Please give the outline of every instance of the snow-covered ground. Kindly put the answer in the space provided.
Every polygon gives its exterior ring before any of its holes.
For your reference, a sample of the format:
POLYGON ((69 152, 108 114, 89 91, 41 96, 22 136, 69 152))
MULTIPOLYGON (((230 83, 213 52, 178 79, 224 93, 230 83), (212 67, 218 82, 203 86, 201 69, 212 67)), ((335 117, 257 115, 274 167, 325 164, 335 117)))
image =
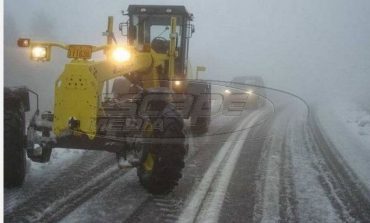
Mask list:
POLYGON ((320 104, 315 107, 314 111, 321 127, 326 136, 335 147, 343 159, 365 185, 370 190, 370 115, 370 111, 366 110, 364 106, 358 105, 353 103, 337 102, 331 102, 333 103, 320 104))
POLYGON ((38 175, 45 175, 46 172, 50 171, 50 169, 62 169, 68 166, 81 157, 84 152, 83 150, 75 150, 60 148, 54 148, 50 158, 50 161, 47 163, 39 163, 30 161, 29 163, 30 167, 29 172, 35 176, 38 175))
POLYGON ((62 170, 67 168, 80 158, 83 155, 84 151, 80 150, 72 150, 59 148, 53 150, 49 163, 39 163, 33 162, 27 159, 27 176, 24 183, 23 188, 5 189, 5 197, 4 202, 6 203, 5 212, 8 212, 12 210, 12 208, 26 200, 30 196, 32 195, 32 191, 36 191, 37 189, 41 188, 57 176, 62 170))

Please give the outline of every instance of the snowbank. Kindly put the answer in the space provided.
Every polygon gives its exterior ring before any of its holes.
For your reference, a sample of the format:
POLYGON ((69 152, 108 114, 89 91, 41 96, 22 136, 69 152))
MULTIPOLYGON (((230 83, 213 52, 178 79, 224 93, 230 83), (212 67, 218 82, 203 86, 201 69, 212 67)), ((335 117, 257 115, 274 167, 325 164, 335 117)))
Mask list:
POLYGON ((365 110, 363 106, 357 105, 353 103, 337 102, 332 102, 315 106, 314 111, 324 133, 331 141, 347 164, 355 173, 368 189, 370 189, 370 115, 370 111, 365 110))

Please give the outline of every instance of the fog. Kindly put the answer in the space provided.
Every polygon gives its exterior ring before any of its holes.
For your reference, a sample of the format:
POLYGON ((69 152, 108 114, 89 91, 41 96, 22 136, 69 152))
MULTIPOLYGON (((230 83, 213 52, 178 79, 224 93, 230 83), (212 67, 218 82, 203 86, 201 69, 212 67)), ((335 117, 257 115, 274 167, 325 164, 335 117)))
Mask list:
MULTIPOLYGON (((196 31, 190 43, 190 59, 192 66, 203 65, 207 67, 207 71, 201 74, 201 78, 230 81, 234 76, 249 75, 259 75, 264 78, 266 86, 289 91, 303 97, 310 102, 342 98, 346 100, 354 100, 370 104, 369 98, 370 92, 370 1, 366 0, 351 1, 347 0, 323 0, 300 1, 294 0, 272 1, 251 0, 245 1, 196 0, 192 1, 155 1, 155 4, 169 4, 184 5, 194 14, 196 31)), ((115 30, 118 37, 118 23, 127 19, 121 15, 121 10, 126 10, 129 4, 153 4, 153 1, 112 1, 86 0, 82 1, 60 0, 47 1, 43 0, 5 0, 4 12, 4 80, 6 86, 25 85, 41 94, 41 103, 44 109, 51 109, 54 82, 63 68, 63 64, 67 61, 65 51, 53 50, 52 61, 47 63, 36 63, 29 60, 26 50, 16 48, 16 40, 20 37, 28 37, 39 40, 50 40, 71 43, 102 44, 105 40, 101 33, 106 30, 107 16, 111 15, 115 16, 115 30)))

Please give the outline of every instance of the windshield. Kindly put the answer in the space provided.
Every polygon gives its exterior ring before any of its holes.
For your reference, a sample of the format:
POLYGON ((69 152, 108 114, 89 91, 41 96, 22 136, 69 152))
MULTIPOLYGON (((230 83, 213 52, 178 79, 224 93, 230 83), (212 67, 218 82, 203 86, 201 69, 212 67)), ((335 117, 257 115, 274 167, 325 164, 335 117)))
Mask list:
MULTIPOLYGON (((170 34, 171 16, 165 15, 132 15, 132 23, 138 31, 137 38, 138 43, 151 43, 154 39, 159 38, 169 41, 170 40, 169 36, 170 34)), ((181 45, 182 27, 183 21, 181 16, 176 16, 176 20, 177 26, 176 25, 177 41, 177 46, 180 47, 181 45)))

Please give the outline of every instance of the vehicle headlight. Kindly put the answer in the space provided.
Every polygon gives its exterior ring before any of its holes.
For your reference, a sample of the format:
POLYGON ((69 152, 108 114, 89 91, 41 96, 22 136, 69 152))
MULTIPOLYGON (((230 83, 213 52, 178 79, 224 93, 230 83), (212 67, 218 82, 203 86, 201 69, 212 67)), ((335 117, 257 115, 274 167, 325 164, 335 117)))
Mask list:
POLYGON ((176 81, 174 82, 175 86, 180 86, 181 85, 181 81, 176 81))
POLYGON ((47 54, 47 48, 45 47, 39 46, 35 46, 37 47, 33 47, 32 50, 31 55, 32 59, 37 60, 41 60, 46 58, 47 54))
POLYGON ((223 92, 226 94, 230 94, 232 92, 228 89, 227 89, 223 92))
POLYGON ((126 48, 122 47, 116 47, 112 52, 112 59, 116 62, 120 63, 129 61, 131 58, 131 53, 126 48))
POLYGON ((254 92, 251 90, 246 91, 247 94, 252 94, 254 92))

